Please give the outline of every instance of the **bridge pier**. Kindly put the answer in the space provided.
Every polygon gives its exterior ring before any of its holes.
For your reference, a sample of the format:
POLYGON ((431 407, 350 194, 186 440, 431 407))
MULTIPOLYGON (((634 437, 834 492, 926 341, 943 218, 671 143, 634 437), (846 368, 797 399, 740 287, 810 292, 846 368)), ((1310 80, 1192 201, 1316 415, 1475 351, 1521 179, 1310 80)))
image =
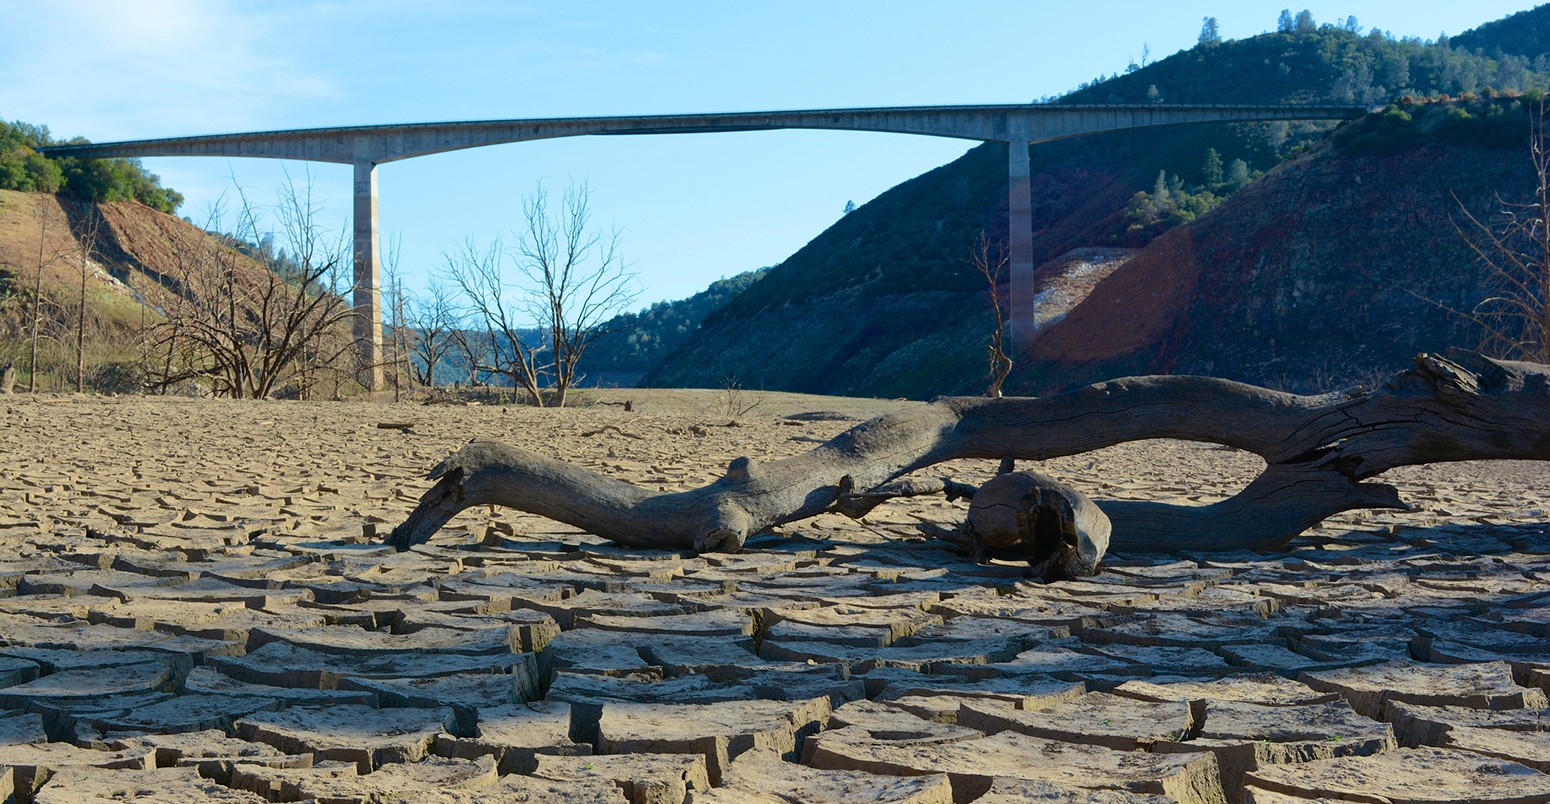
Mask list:
POLYGON ((357 377, 362 384, 373 392, 384 388, 384 368, 382 364, 382 328, 380 282, 380 243, 378 231, 376 164, 368 158, 358 157, 354 159, 353 229, 354 233, 353 330, 360 361, 357 377))
POLYGON ((1008 217, 1009 322, 1011 355, 1015 359, 1030 355, 1035 332, 1034 321, 1035 302, 1031 200, 1029 139, 1030 135, 1026 118, 1009 120, 1007 213, 1008 217))

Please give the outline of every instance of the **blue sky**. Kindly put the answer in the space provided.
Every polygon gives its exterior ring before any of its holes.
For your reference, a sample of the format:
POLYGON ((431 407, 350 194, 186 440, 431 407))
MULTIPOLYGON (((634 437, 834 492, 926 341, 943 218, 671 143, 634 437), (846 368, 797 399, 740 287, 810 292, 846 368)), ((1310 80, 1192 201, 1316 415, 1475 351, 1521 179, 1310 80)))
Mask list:
MULTIPOLYGON (((336 0, 329 2, 186 0, 0 0, 6 44, 0 51, 0 117, 48 125, 55 134, 105 141, 226 132, 402 122, 871 106, 1026 102, 1123 69, 1148 47, 1153 61, 1194 44, 1205 16, 1216 16, 1227 39, 1271 30, 1286 0, 1169 0, 886 2, 783 0, 779 2, 499 2, 495 0, 336 0)), ((848 199, 861 204, 897 183, 956 158, 973 144, 955 140, 845 132, 752 132, 668 137, 579 138, 491 147, 392 163, 378 169, 383 243, 397 237, 406 286, 420 288, 464 237, 485 241, 510 233, 523 196, 541 180, 556 188, 573 179, 589 183, 597 222, 621 230, 623 248, 645 288, 641 302, 691 295, 717 278, 781 261, 837 219, 848 199)), ((349 225, 349 166, 212 158, 148 159, 145 164, 188 198, 180 213, 200 222, 235 180, 257 204, 272 200, 284 178, 310 175, 332 225, 349 225)), ((1469 3, 1344 0, 1297 4, 1325 23, 1356 16, 1362 25, 1432 40, 1534 6, 1526 0, 1477 0, 1469 3)))

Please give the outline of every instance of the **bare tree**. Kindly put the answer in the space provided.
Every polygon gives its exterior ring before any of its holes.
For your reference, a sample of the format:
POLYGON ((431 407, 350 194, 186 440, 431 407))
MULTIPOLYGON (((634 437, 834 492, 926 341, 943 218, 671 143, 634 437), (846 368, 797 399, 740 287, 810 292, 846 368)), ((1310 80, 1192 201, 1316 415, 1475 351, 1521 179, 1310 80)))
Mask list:
POLYGON ((480 365, 486 365, 487 341, 468 319, 464 311, 458 310, 448 332, 452 350, 459 356, 466 371, 465 383, 469 386, 476 386, 480 384, 481 377, 488 373, 480 369, 480 365))
POLYGON ((401 252, 401 240, 396 236, 391 240, 384 262, 384 276, 387 292, 386 297, 388 318, 386 330, 388 348, 381 361, 391 367, 391 380, 395 402, 401 401, 408 357, 408 335, 406 317, 406 297, 399 268, 399 256, 401 252))
POLYGON ((405 293, 403 289, 401 277, 394 272, 388 283, 389 291, 389 315, 391 336, 390 341, 392 352, 390 358, 395 402, 401 401, 402 387, 407 380, 405 366, 407 351, 407 331, 405 313, 405 293))
POLYGON ((1006 352, 1004 346, 1006 330, 1005 312, 1001 298, 1001 280, 1010 261, 1004 243, 994 242, 982 230, 975 248, 971 253, 971 263, 986 281, 990 306, 993 314, 994 325, 987 348, 989 365, 988 378, 990 383, 985 394, 991 398, 1001 398, 1003 385, 1013 366, 1013 362, 1006 352))
POLYGON ((408 350, 410 354, 410 368, 418 384, 434 388, 437 368, 453 347, 452 335, 456 316, 451 300, 451 293, 445 285, 433 279, 424 295, 411 295, 408 301, 406 321, 411 333, 408 350))
POLYGON ((181 290, 167 309, 162 341, 168 350, 167 369, 158 384, 165 387, 196 378, 211 382, 213 392, 238 397, 267 398, 289 382, 301 397, 324 375, 334 375, 336 397, 344 380, 338 375, 354 370, 341 366, 353 357, 353 341, 338 334, 349 327, 352 310, 348 301, 352 271, 351 253, 343 232, 331 233, 321 225, 309 181, 300 188, 289 182, 282 188, 275 210, 288 258, 265 266, 238 249, 240 245, 259 242, 258 212, 239 191, 240 208, 234 233, 226 243, 205 237, 184 245, 181 290))
POLYGON ((586 183, 568 185, 557 209, 550 209, 548 194, 541 183, 523 202, 524 227, 518 242, 519 267, 533 286, 531 311, 553 350, 554 405, 564 406, 568 389, 578 381, 577 366, 589 345, 608 331, 605 325, 633 301, 639 292, 635 278, 620 255, 618 230, 595 230, 591 224, 590 192, 586 183))
POLYGON ((46 245, 49 219, 47 207, 41 198, 35 208, 39 224, 39 234, 38 253, 31 300, 31 325, 30 329, 28 393, 37 393, 37 369, 39 358, 39 346, 42 335, 42 327, 43 321, 42 308, 46 301, 43 292, 43 276, 45 269, 57 255, 47 255, 46 245))
POLYGON ((103 224, 102 212, 92 202, 83 202, 81 206, 81 220, 76 226, 75 235, 79 265, 79 280, 75 314, 75 391, 83 394, 86 384, 86 359, 85 338, 89 314, 88 297, 88 280, 91 274, 91 260, 96 251, 103 224))
POLYGON ((1483 332, 1481 351, 1501 357, 1550 364, 1550 147, 1546 135, 1546 104, 1542 99, 1530 115, 1530 157, 1537 185, 1529 201, 1511 202, 1498 197, 1499 207, 1495 220, 1484 222, 1460 203, 1464 222, 1455 222, 1455 227, 1483 265, 1490 288, 1489 295, 1463 316, 1479 325, 1483 332))
POLYGON ((469 362, 472 383, 480 371, 508 378, 513 388, 525 391, 531 404, 540 407, 545 403, 540 389, 541 373, 549 367, 543 360, 544 345, 524 330, 527 296, 523 290, 505 280, 502 269, 504 248, 499 238, 483 251, 468 238, 454 254, 445 255, 445 274, 460 291, 466 303, 468 316, 476 320, 478 331, 459 333, 460 348, 469 362))

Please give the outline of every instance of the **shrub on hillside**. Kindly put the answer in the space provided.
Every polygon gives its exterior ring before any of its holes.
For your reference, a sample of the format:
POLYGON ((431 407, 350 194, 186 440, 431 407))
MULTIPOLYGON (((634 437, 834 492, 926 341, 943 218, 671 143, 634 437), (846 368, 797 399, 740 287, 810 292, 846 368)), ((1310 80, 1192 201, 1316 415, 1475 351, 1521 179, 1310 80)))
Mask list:
MULTIPOLYGON (((0 188, 30 192, 61 193, 86 201, 121 201, 134 200, 160 211, 171 213, 183 202, 183 195, 161 185, 159 177, 146 171, 136 159, 51 159, 38 152, 40 148, 57 143, 46 128, 21 122, 6 123, 0 120, 0 188)), ((85 143, 84 139, 76 138, 70 143, 85 143)))

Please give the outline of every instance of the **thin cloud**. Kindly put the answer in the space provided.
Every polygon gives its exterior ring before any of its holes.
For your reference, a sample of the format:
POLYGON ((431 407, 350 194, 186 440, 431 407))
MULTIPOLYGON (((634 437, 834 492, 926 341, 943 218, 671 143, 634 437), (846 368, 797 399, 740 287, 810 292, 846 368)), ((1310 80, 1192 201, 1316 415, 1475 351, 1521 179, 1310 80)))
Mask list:
POLYGON ((81 134, 97 139, 156 136, 247 127, 281 117, 299 105, 339 98, 341 92, 331 80, 306 68, 294 51, 295 30, 284 15, 256 15, 233 4, 190 0, 136 0, 133 4, 111 0, 70 0, 14 6, 6 11, 18 34, 0 55, 0 97, 5 99, 4 115, 48 123, 57 135, 81 134))

